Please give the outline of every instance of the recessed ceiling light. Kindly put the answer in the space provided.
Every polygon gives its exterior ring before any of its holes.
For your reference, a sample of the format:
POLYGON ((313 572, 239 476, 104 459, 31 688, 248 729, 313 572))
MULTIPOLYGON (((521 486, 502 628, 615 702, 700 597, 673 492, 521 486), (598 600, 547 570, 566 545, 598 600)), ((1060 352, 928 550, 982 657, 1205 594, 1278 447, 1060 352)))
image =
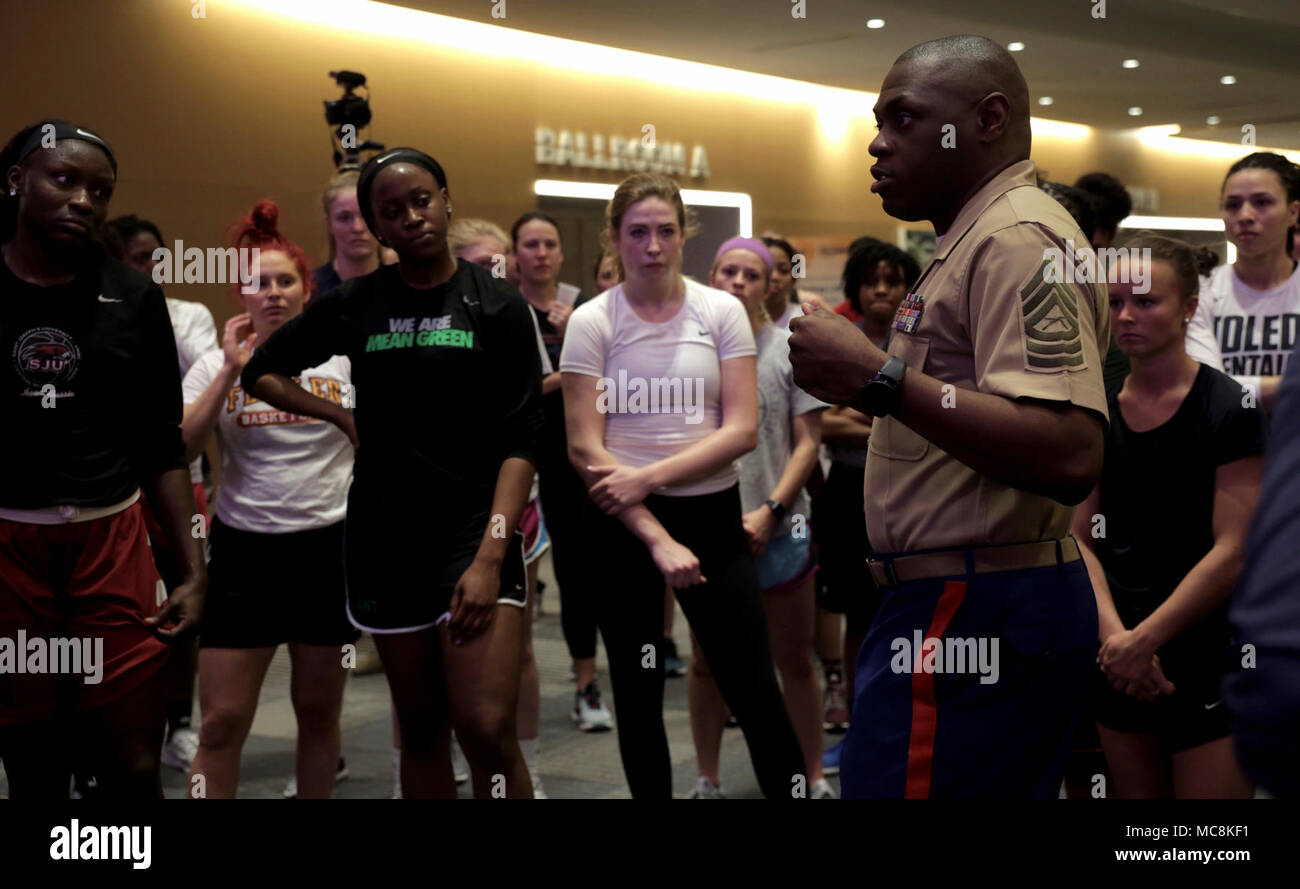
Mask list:
POLYGON ((1224 85, 1232 85, 1236 83, 1236 78, 1232 75, 1225 75, 1220 78, 1220 83, 1224 85))
POLYGON ((1140 63, 1138 59, 1124 59, 1121 66, 1127 69, 1134 69, 1139 67, 1140 63))
POLYGON ((1132 106, 1127 109, 1128 115, 1136 117, 1143 115, 1143 109, 1138 106, 1132 106))
POLYGON ((1038 99, 1038 104, 1045 106, 1051 106, 1054 102, 1054 98, 1050 96, 1043 96, 1038 99))
POLYGON ((1008 44, 1007 49, 1012 52, 1017 52, 1025 50, 1025 44, 1022 42, 1016 41, 1008 44))
POLYGON ((877 19, 869 19, 866 24, 869 29, 880 29, 885 27, 886 22, 882 19, 875 18, 877 19))
POLYGON ((1206 118, 1206 124, 1212 126, 1216 126, 1220 124, 1221 120, 1218 115, 1211 115, 1206 118))

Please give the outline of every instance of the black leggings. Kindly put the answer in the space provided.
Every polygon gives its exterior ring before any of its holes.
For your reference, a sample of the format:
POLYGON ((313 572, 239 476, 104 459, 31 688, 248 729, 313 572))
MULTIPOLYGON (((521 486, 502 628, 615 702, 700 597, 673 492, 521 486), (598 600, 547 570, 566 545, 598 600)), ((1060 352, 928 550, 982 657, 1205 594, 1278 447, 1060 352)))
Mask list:
MULTIPOLYGON (((865 468, 836 461, 812 504, 814 539, 818 545, 819 571, 817 576, 818 604, 828 612, 845 614, 848 634, 864 638, 884 597, 871 576, 867 564, 870 548, 866 533, 863 500, 865 468)), ((845 651, 845 658, 855 658, 857 653, 845 651)))
MULTIPOLYGON (((644 502, 673 538, 696 554, 707 583, 675 592, 727 704, 740 722, 762 792, 769 798, 794 798, 797 788, 807 788, 803 756, 775 675, 762 602, 755 571, 743 534, 738 487, 712 494, 686 497, 651 495, 644 502)), ((645 546, 617 519, 598 513, 593 505, 587 513, 594 536, 590 551, 607 583, 597 602, 599 623, 609 658, 620 751, 629 786, 635 798, 670 798, 672 786, 670 754, 663 722, 664 663, 661 651, 664 579, 645 546)))
POLYGON ((547 440, 539 455, 539 482, 544 521, 552 542, 552 561, 560 593, 562 629, 572 659, 595 658, 597 637, 596 600, 599 593, 596 581, 598 575, 589 556, 590 542, 583 533, 584 504, 589 504, 587 489, 569 461, 562 434, 558 443, 547 440))

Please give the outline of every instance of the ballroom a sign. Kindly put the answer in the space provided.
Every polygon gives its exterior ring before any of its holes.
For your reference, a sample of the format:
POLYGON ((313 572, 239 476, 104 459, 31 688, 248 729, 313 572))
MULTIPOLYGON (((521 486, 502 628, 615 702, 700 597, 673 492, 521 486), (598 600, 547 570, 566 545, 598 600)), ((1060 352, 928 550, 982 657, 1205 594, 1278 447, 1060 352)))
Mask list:
POLYGON ((656 139, 652 125, 645 125, 640 136, 630 138, 573 131, 538 127, 535 132, 535 156, 537 164, 599 170, 638 172, 650 171, 672 176, 688 175, 694 179, 707 179, 711 174, 705 146, 696 145, 691 148, 688 161, 686 144, 656 139))

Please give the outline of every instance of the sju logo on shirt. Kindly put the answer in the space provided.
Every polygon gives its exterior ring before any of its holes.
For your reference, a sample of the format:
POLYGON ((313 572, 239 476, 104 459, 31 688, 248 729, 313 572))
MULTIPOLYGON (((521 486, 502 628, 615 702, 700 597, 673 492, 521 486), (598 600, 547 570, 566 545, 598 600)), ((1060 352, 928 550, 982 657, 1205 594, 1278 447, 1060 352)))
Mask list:
MULTIPOLYGON (((64 331, 51 327, 39 327, 27 331, 18 337, 13 350, 14 369, 29 387, 22 395, 39 396, 46 385, 53 385, 57 390, 69 383, 77 374, 81 358, 80 351, 74 339, 64 331)), ((60 391, 59 395, 72 394, 60 391)))

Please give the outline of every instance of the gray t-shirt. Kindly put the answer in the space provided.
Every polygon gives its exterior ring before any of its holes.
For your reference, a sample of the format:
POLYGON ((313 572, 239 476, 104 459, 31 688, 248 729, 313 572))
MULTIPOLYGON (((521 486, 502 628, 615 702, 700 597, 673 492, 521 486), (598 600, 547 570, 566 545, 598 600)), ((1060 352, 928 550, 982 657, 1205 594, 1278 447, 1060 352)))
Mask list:
MULTIPOLYGON (((790 459, 793 447, 793 417, 830 406, 799 389, 794 383, 788 345, 790 331, 767 323, 755 336, 757 351, 757 378, 759 399, 758 446, 740 459, 740 491, 743 511, 754 511, 767 500, 778 483, 790 459)), ((804 535, 808 533, 810 510, 806 491, 801 487, 785 518, 785 533, 791 533, 797 521, 801 522, 804 535)))

